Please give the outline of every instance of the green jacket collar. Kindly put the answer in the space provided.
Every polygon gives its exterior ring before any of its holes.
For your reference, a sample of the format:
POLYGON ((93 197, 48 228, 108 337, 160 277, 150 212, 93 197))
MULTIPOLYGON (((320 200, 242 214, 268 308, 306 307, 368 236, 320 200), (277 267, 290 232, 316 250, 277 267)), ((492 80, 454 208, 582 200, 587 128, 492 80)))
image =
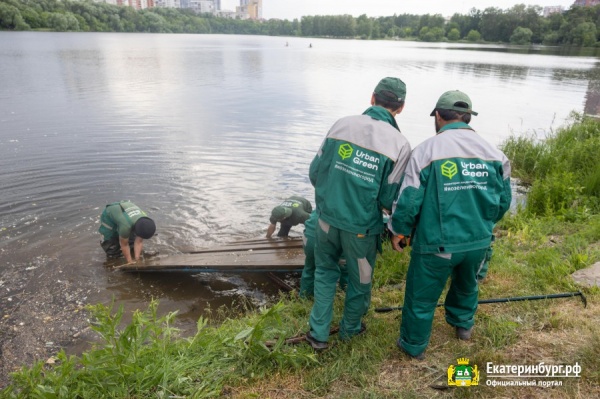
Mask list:
POLYGON ((396 130, 400 131, 395 119, 390 112, 386 109, 380 106, 370 106, 362 115, 368 115, 374 119, 386 122, 393 126, 396 130))
POLYGON ((464 129, 475 130, 466 123, 462 122, 453 122, 455 123, 448 124, 441 128, 437 133, 441 133, 447 130, 456 129, 464 129))

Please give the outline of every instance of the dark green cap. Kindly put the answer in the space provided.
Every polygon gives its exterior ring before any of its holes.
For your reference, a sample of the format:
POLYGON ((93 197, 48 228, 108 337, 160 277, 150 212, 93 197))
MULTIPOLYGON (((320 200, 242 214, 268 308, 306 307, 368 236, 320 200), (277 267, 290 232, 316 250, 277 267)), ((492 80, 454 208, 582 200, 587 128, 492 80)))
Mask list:
POLYGON ((406 96, 406 87, 405 83, 401 80, 397 78, 390 77, 386 77, 381 80, 375 88, 374 93, 380 96, 387 101, 400 102, 404 101, 406 96))
POLYGON ((441 95, 441 96, 438 100, 434 109, 429 116, 434 116, 437 109, 451 110, 463 113, 468 113, 475 116, 479 114, 472 110, 472 103, 469 97, 464 93, 455 89, 454 91, 448 91, 441 95))
POLYGON ((149 239, 155 234, 156 228, 155 222, 151 219, 147 217, 140 217, 134 225, 134 229, 135 235, 140 237, 143 239, 149 239))
POLYGON ((277 206, 272 210, 271 217, 270 219, 272 223, 277 222, 279 222, 291 216, 292 214, 292 209, 281 206, 277 206))

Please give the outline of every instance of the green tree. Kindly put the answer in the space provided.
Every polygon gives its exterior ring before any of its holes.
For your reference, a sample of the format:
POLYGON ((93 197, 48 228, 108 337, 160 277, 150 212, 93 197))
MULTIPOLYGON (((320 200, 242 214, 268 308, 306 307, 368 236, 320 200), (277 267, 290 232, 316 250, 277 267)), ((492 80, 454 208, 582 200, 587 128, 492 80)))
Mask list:
POLYGON ((424 27, 420 30, 419 36, 422 41, 431 42, 436 42, 441 41, 444 37, 444 31, 441 27, 436 27, 432 28, 424 27))
POLYGON ((454 28, 457 24, 460 31, 460 37, 466 37, 471 30, 476 30, 479 28, 479 24, 481 17, 481 12, 473 8, 468 15, 464 15, 456 13, 451 17, 449 26, 450 25, 454 28))
POLYGON ((423 27, 427 27, 431 29, 436 28, 440 28, 444 29, 445 21, 444 17, 439 14, 431 15, 428 14, 426 15, 421 16, 419 23, 419 32, 423 27))
POLYGON ((69 22, 64 14, 53 12, 51 13, 49 13, 47 21, 48 27, 56 31, 67 31, 69 27, 69 22))
POLYGON ((356 31, 357 35, 361 37, 363 39, 367 39, 371 37, 373 28, 373 23, 371 19, 369 18, 364 14, 358 17, 357 22, 357 26, 356 31))
POLYGON ((467 35, 467 40, 473 42, 477 42, 481 40, 481 34, 476 30, 471 30, 467 35))
POLYGON ((459 35, 460 33, 460 27, 458 23, 453 21, 451 21, 447 23, 445 27, 446 37, 452 29, 456 29, 459 30, 459 35))
POLYGON ((301 34, 304 36, 314 36, 314 17, 312 16, 303 16, 300 23, 301 29, 301 34))
POLYGON ((18 8, 14 6, 2 3, 0 3, 0 28, 14 30, 29 30, 30 26, 25 22, 18 8))
POLYGON ((595 24, 591 22, 582 22, 573 30, 572 35, 572 44, 580 46, 592 46, 596 43, 597 39, 597 29, 595 24))
POLYGON ((26 24, 32 29, 37 29, 43 27, 43 21, 38 11, 31 7, 24 7, 20 12, 26 24))
POLYGON ((543 43, 545 45, 555 45, 559 44, 560 38, 559 34, 556 32, 550 32, 544 36, 543 43))
POLYGON ((484 39, 487 41, 502 42, 508 42, 513 31, 516 26, 512 27, 508 20, 507 16, 500 8, 490 7, 483 11, 479 25, 479 31, 484 39))
POLYGON ((403 14, 395 17, 395 24, 400 30, 400 37, 410 37, 414 32, 418 32, 420 28, 419 29, 420 20, 420 16, 416 15, 408 14, 403 14))
POLYGON ((159 33, 164 32, 168 32, 167 24, 165 19, 161 16, 157 14, 150 11, 142 12, 143 17, 142 30, 146 32, 159 33))
POLYGON ((450 30, 447 35, 448 40, 452 41, 456 41, 460 39, 460 33, 459 29, 455 28, 454 28, 450 30))
POLYGON ((533 33, 530 28, 525 28, 518 26, 514 31, 510 38, 510 43, 514 44, 521 45, 531 44, 531 40, 533 33))
POLYGON ((78 20, 73 13, 67 11, 64 15, 67 21, 67 30, 70 31, 79 31, 80 29, 79 22, 78 20))
POLYGON ((378 39, 382 37, 382 34, 381 27, 377 20, 373 20, 373 27, 371 37, 373 39, 378 39))
POLYGON ((395 32, 397 28, 394 22, 395 21, 395 17, 380 17, 375 20, 375 21, 380 28, 380 30, 384 36, 389 37, 394 37, 396 36, 395 32))

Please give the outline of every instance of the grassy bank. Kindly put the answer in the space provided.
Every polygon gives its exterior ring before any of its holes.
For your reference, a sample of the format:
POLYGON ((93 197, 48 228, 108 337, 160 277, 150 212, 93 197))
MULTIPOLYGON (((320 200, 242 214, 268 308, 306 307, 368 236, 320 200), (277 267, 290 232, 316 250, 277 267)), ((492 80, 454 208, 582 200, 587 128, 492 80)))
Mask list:
MULTIPOLYGON (((453 328, 445 323, 442 308, 437 309, 432 337, 423 362, 407 359, 394 345, 398 336, 400 312, 376 313, 373 308, 401 305, 410 251, 395 253, 386 245, 376 267, 371 311, 366 317, 367 333, 346 343, 332 337, 330 350, 315 354, 307 344, 283 345, 283 338, 305 333, 312 301, 298 299, 295 293, 282 295, 279 302, 258 312, 250 312, 241 318, 229 319, 215 328, 201 318, 195 337, 180 337, 172 325, 175 315, 157 316, 157 303, 153 302, 147 310, 137 312, 128 326, 120 328, 121 310, 100 305, 89 307, 92 327, 102 339, 93 349, 79 356, 57 355, 53 364, 37 363, 12 374, 13 383, 0 393, 1 398, 185 398, 223 397, 240 398, 468 398, 475 397, 581 398, 600 397, 600 292, 599 288, 583 289, 572 282, 570 273, 600 261, 600 206, 598 202, 600 123, 579 119, 571 126, 542 141, 532 138, 511 138, 502 146, 513 163, 514 175, 531 186, 527 205, 504 219, 497 227, 497 238, 488 276, 480 288, 480 299, 571 292, 582 289, 588 300, 588 307, 584 308, 579 297, 499 304, 484 304, 479 307, 473 339, 469 342, 457 341, 453 328), (580 365, 580 378, 534 378, 561 382, 561 387, 488 387, 487 362, 497 365, 580 365), (466 356, 481 372, 480 386, 455 388, 447 386, 447 368, 466 356)), ((334 326, 340 317, 344 297, 341 292, 336 299, 334 326)))

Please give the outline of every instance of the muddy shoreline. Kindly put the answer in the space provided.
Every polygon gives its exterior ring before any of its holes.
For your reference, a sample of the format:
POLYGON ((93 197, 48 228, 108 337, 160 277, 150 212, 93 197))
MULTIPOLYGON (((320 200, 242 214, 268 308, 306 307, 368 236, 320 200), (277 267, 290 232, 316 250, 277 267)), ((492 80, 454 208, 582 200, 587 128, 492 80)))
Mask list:
POLYGON ((10 382, 10 372, 20 369, 24 365, 30 366, 39 360, 46 360, 57 353, 62 347, 72 347, 80 341, 88 339, 89 331, 87 313, 84 308, 88 299, 96 294, 91 287, 85 287, 81 282, 64 272, 57 259, 38 259, 30 265, 14 264, 5 268, 0 283, 2 311, 0 323, 0 387, 4 387, 10 382), (46 267, 35 267, 36 261, 46 267), (51 267, 54 263, 58 267, 51 267))
MULTIPOLYGON (((263 275, 214 275, 194 276, 178 274, 163 276, 156 274, 126 274, 114 270, 106 263, 100 247, 89 247, 91 257, 82 255, 85 251, 69 256, 65 256, 65 248, 55 248, 54 255, 41 255, 18 253, 10 254, 13 260, 1 265, 3 271, 0 283, 0 388, 6 387, 11 382, 10 373, 24 366, 31 366, 38 361, 48 361, 62 349, 68 354, 79 355, 89 348, 98 335, 89 328, 89 314, 85 305, 103 303, 109 307, 114 300, 115 306, 124 305, 125 311, 123 322, 127 323, 133 309, 145 309, 152 299, 159 299, 159 313, 178 311, 176 326, 184 336, 194 334, 197 318, 208 309, 226 308, 228 313, 240 314, 243 310, 266 304, 276 299, 281 287, 263 275)), ((286 274, 279 277, 291 286, 297 286, 300 274, 286 274)), ((47 248, 36 252, 50 253, 47 248)), ((220 322, 211 315, 213 323, 220 322)))

